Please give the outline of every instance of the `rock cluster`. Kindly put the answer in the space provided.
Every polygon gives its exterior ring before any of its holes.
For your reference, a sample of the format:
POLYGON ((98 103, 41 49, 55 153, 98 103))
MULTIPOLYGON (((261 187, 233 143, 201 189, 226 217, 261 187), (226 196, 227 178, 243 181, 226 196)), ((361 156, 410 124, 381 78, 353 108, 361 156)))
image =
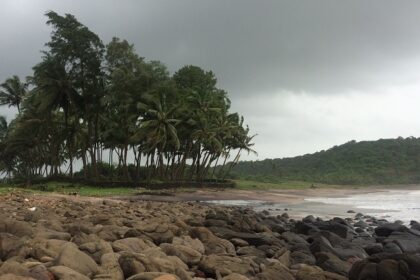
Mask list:
POLYGON ((273 217, 266 213, 257 213, 247 208, 227 207, 187 202, 130 202, 106 200, 93 201, 36 196, 28 198, 20 193, 0 197, 0 280, 85 280, 89 279, 104 280, 197 280, 201 279, 234 280, 307 280, 420 279, 420 225, 413 222, 410 228, 398 223, 393 223, 358 214, 352 219, 336 218, 326 221, 310 216, 298 221, 289 218, 287 214, 273 217))

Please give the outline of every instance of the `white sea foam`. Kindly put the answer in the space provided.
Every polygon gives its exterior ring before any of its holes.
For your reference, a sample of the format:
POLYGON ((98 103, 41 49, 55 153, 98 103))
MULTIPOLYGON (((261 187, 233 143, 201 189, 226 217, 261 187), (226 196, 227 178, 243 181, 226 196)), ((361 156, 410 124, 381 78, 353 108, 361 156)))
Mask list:
POLYGON ((359 194, 342 197, 321 197, 307 198, 304 203, 288 205, 257 200, 214 200, 205 202, 233 206, 238 206, 253 207, 256 211, 268 210, 275 215, 281 213, 282 209, 289 208, 290 214, 303 215, 311 215, 329 218, 336 216, 354 216, 346 211, 350 209, 356 210, 359 209, 363 214, 370 215, 380 218, 385 218, 390 221, 401 220, 408 224, 412 220, 416 220, 420 222, 420 191, 406 190, 391 190, 389 191, 359 194))
POLYGON ((365 209, 365 214, 370 214, 381 217, 385 217, 390 220, 401 220, 408 223, 411 220, 420 220, 420 191, 393 190, 389 191, 372 193, 353 195, 345 197, 340 197, 336 198, 326 197, 309 198, 305 201, 311 202, 315 202, 327 204, 344 205, 354 208, 361 209, 365 209), (382 210, 382 213, 378 214, 378 212, 372 210, 382 210))

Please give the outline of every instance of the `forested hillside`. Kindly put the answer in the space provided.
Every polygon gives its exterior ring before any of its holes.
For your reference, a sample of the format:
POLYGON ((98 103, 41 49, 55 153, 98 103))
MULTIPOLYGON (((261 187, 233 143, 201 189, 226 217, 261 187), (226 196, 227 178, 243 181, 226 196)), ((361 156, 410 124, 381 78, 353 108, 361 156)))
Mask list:
POLYGON ((275 159, 269 159, 258 161, 239 162, 232 170, 231 177, 259 181, 274 182, 289 180, 301 180, 313 183, 350 184, 397 184, 420 183, 420 138, 404 138, 395 139, 381 139, 377 141, 364 141, 360 142, 352 141, 328 150, 291 158, 275 159))

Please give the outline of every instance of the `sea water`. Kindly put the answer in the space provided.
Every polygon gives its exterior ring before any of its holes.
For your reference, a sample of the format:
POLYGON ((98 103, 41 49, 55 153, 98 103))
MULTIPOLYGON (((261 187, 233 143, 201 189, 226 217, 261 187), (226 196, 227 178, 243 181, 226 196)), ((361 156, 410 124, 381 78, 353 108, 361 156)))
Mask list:
POLYGON ((401 220, 405 223, 409 223, 412 219, 420 222, 420 191, 406 190, 391 190, 389 191, 384 191, 351 195, 342 197, 318 197, 306 198, 303 203, 293 204, 285 204, 262 201, 263 200, 219 200, 205 201, 208 203, 222 204, 228 206, 235 206, 250 207, 257 211, 267 210, 273 215, 277 215, 283 213, 287 210, 291 217, 300 218, 311 215, 328 219, 334 217, 351 217, 356 214, 346 213, 350 210, 379 218, 387 219, 389 221, 401 220))
POLYGON ((363 214, 372 215, 378 218, 384 218, 391 221, 400 220, 406 223, 410 222, 412 220, 420 221, 420 191, 404 190, 392 190, 388 191, 352 195, 345 197, 318 197, 305 199, 305 201, 322 203, 328 205, 344 205, 353 210, 363 209, 363 214))

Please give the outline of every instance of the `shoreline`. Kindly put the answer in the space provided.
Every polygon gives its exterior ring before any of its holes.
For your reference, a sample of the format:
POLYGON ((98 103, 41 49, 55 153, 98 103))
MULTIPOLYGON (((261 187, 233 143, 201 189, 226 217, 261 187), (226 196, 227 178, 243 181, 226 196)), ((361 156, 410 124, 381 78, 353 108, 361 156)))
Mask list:
POLYGON ((380 207, 375 208, 370 206, 362 207, 356 204, 357 198, 364 199, 368 199, 374 197, 392 197, 392 192, 396 192, 400 193, 420 190, 419 185, 411 185, 409 186, 373 186, 361 188, 354 187, 350 188, 320 188, 300 189, 266 190, 214 190, 208 189, 183 192, 173 192, 166 195, 151 195, 151 194, 126 197, 117 197, 116 199, 135 202, 140 201, 183 202, 200 202, 211 205, 232 206, 238 206, 252 209, 258 212, 267 211, 273 216, 280 215, 286 211, 291 218, 296 219, 301 219, 309 215, 326 219, 331 219, 335 217, 346 218, 350 218, 356 213, 360 213, 372 215, 378 218, 385 218, 394 221, 401 220, 407 225, 410 220, 403 210, 380 207), (353 200, 353 204, 345 200, 353 200), (337 198, 337 202, 333 201, 337 198))
POLYGON ((252 190, 232 189, 215 189, 207 188, 203 189, 179 190, 163 190, 161 194, 144 194, 125 196, 117 196, 111 197, 117 199, 132 199, 158 201, 197 201, 220 200, 260 200, 268 202, 285 203, 290 204, 303 202, 306 198, 321 197, 340 197, 358 194, 362 194, 384 192, 395 190, 420 190, 420 185, 396 185, 357 187, 350 186, 341 188, 328 188, 282 189, 252 190))

